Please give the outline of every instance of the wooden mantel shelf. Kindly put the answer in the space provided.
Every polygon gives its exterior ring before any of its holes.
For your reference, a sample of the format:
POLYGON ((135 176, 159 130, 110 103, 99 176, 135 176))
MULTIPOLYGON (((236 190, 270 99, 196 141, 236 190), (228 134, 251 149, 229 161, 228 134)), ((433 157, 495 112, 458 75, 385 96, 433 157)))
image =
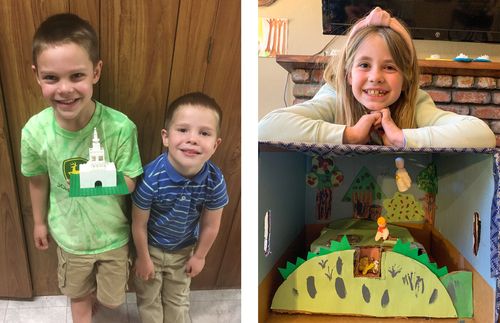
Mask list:
POLYGON ((307 55, 278 55, 276 58, 276 62, 289 72, 291 72, 295 69, 323 69, 328 62, 331 56, 307 55))
MULTIPOLYGON (((419 60, 419 65, 421 68, 421 73, 448 75, 473 76, 476 77, 489 77, 500 78, 500 63, 496 62, 473 62, 467 63, 451 61, 435 60, 419 60)), ((293 55, 280 55, 276 57, 276 62, 289 72, 291 72, 295 69, 323 69, 328 62, 330 58, 329 56, 294 55, 293 55)))
POLYGON ((468 63, 451 61, 419 60, 419 65, 421 68, 421 73, 449 75, 474 76, 477 77, 489 77, 500 78, 500 63, 496 62, 472 62, 468 63))

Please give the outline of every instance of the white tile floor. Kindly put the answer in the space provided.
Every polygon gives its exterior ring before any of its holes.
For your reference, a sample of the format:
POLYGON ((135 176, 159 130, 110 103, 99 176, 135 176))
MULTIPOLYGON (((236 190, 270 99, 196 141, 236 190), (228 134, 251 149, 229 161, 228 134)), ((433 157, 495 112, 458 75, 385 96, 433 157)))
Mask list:
MULTIPOLYGON (((72 323, 70 307, 68 299, 64 296, 42 296, 30 301, 0 300, 0 323, 72 323)), ((191 291, 191 306, 190 311, 193 323, 214 323, 219 322, 232 323, 241 322, 241 291, 237 289, 230 290, 191 291)), ((140 323, 136 303, 135 294, 129 293, 127 296, 127 302, 117 309, 112 311, 102 307, 99 308, 97 314, 94 316, 93 323, 140 323)))

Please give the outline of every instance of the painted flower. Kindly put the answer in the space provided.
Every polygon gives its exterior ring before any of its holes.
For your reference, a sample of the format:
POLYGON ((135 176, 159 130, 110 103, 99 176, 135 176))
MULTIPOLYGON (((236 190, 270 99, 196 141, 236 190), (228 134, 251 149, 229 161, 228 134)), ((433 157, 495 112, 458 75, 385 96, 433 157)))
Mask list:
POLYGON ((335 171, 334 171, 331 177, 331 182, 333 186, 334 187, 338 187, 343 181, 344 177, 342 172, 338 170, 337 170, 335 171))
POLYGON ((318 184, 318 177, 315 173, 311 172, 306 175, 306 182, 309 186, 314 187, 316 187, 318 184))
POLYGON ((315 171, 319 174, 328 174, 332 172, 334 168, 333 161, 329 158, 324 158, 320 156, 314 156, 312 160, 313 171, 315 171))

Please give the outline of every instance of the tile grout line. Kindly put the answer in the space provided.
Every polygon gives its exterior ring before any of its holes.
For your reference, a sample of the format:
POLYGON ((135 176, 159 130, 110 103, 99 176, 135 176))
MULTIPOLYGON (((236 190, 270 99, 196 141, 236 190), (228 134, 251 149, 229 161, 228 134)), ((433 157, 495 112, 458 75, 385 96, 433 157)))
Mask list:
POLYGON ((126 313, 127 317, 127 322, 130 323, 131 321, 130 319, 129 306, 128 302, 125 300, 126 313))

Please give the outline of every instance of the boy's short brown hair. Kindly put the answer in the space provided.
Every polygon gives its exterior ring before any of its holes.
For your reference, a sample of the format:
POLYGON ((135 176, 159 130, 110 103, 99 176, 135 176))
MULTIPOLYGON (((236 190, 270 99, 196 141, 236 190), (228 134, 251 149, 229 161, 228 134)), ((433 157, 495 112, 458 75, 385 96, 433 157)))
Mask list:
POLYGON ((164 128, 168 130, 171 121, 175 112, 181 106, 188 105, 197 106, 201 106, 209 109, 215 112, 217 116, 217 124, 216 128, 218 136, 220 134, 220 130, 222 119, 222 111, 215 99, 203 93, 199 92, 192 92, 181 96, 172 102, 169 106, 166 114, 164 128))
POLYGON ((99 47, 97 34, 89 22, 74 14, 66 13, 62 13, 51 16, 41 23, 34 35, 32 45, 32 57, 33 65, 37 66, 37 59, 41 52, 50 46, 53 46, 70 43, 74 43, 84 48, 87 52, 94 66, 99 62, 99 47))

